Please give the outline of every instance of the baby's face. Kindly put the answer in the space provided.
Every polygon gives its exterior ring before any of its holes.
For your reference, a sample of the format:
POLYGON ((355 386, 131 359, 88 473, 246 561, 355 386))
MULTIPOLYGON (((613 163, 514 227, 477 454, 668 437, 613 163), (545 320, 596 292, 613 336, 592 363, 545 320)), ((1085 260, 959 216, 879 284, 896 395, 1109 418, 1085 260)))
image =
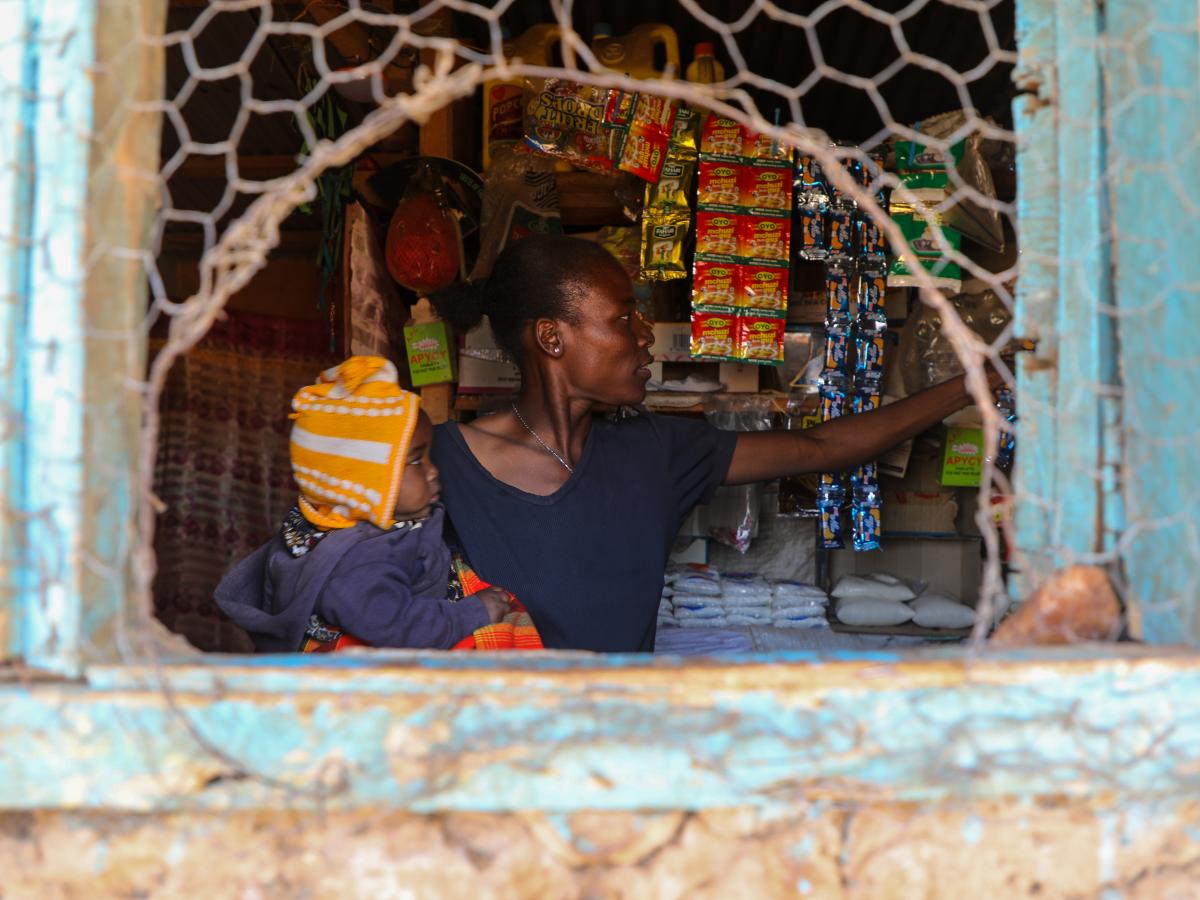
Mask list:
POLYGON ((426 414, 421 410, 409 450, 397 499, 395 518, 399 521, 418 519, 428 516, 431 505, 440 498, 439 473, 430 456, 432 441, 432 425, 426 414))

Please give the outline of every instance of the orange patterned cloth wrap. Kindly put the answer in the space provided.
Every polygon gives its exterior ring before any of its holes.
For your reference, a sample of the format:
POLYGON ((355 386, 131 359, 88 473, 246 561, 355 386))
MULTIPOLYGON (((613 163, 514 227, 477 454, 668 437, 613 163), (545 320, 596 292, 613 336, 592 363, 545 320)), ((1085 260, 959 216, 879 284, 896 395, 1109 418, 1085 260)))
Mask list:
MULTIPOLYGON (((511 610, 500 622, 481 627, 455 645, 452 650, 543 650, 542 640, 527 610, 513 595, 508 594, 511 610)), ((469 596, 491 585, 481 579, 463 559, 456 555, 452 562, 452 570, 462 588, 463 596, 469 596)))
MULTIPOLYGON (((526 609, 513 595, 509 594, 510 612, 500 622, 479 628, 453 646, 452 650, 539 650, 544 648, 540 635, 526 609)), ((314 616, 306 632, 302 648, 303 653, 329 653, 353 647, 371 646, 365 642, 330 626, 314 616)), ((454 593, 464 598, 492 586, 486 582, 459 556, 455 555, 452 561, 452 588, 457 587, 454 593)))

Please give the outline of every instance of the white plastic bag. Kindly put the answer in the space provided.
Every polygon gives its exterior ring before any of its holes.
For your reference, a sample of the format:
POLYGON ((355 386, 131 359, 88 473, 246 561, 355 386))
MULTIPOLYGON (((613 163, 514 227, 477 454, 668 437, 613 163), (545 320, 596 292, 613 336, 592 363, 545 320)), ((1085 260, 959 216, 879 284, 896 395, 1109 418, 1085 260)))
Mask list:
POLYGON ((887 580, 872 576, 844 575, 837 583, 830 595, 836 598, 877 599, 881 600, 904 601, 913 599, 917 594, 911 587, 893 576, 885 576, 887 580))
POLYGON ((959 629, 972 627, 975 622, 975 610, 947 595, 931 593, 916 598, 911 605, 914 611, 914 623, 922 627, 959 629))
POLYGON ((903 624, 913 619, 914 611, 910 606, 897 600, 864 597, 843 599, 837 604, 837 617, 844 624, 854 626, 890 626, 903 624))

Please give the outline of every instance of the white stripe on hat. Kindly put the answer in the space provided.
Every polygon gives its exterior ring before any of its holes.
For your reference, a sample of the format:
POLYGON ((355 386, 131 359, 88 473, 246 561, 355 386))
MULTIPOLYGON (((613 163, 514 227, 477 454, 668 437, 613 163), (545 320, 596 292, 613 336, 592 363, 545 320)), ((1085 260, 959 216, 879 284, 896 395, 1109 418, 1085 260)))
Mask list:
POLYGON ((393 448, 392 443, 349 438, 336 438, 316 434, 294 425, 291 434, 291 441, 309 451, 383 465, 387 463, 393 448))
MULTIPOLYGON (((319 375, 320 381, 333 384, 328 393, 329 398, 340 399, 352 396, 352 392, 347 390, 343 384, 338 383, 338 376, 343 363, 325 370, 319 375)), ((362 380, 361 384, 383 382, 398 386, 398 376, 396 367, 392 362, 385 360, 382 367, 362 380)))

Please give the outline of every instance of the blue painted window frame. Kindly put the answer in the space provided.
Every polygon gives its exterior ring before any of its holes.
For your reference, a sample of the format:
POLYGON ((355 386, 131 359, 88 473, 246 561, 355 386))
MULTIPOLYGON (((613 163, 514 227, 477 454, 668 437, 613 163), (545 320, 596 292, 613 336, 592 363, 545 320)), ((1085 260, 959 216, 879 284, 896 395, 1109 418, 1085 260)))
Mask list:
MULTIPOLYGON (((122 647, 121 640, 153 630, 126 597, 135 477, 137 403, 95 332, 139 312, 141 296, 96 298, 85 207, 95 203, 96 150, 80 123, 95 123, 95 84, 87 78, 103 36, 103 4, 25 0, 19 17, 0 22, 0 199, 0 227, 19 240, 4 242, 4 292, 16 301, 0 309, 0 398, 24 425, 0 435, 5 499, 14 513, 0 518, 7 576, 2 627, 8 652, 34 672, 66 677, 1 688, 0 725, 49 743, 57 752, 12 759, 19 776, 0 786, 0 806, 116 807, 130 810, 279 804, 293 806, 400 804, 417 810, 462 809, 694 808, 793 801, 818 784, 835 796, 885 791, 898 799, 1113 790, 1170 791, 1188 778, 1179 761, 1195 754, 1197 724, 1174 714, 1200 677, 1193 655, 1164 649, 1091 647, 1002 655, 948 650, 908 659, 893 654, 783 655, 722 661, 549 654, 536 659, 466 658, 396 652, 332 658, 202 658, 155 652, 153 639, 122 647), (1037 745, 1046 767, 1034 772, 984 764, 1037 745), (87 416, 88 403, 115 390, 115 416, 87 416), (1119 747, 1105 737, 1126 728, 1135 736, 1119 747)), ((1025 440, 1030 488, 1070 512, 1061 521, 1021 518, 1017 539, 1028 551, 1051 545, 1081 555, 1102 551, 1121 529, 1117 490, 1087 474, 1112 452, 1104 404, 1062 409, 1061 383, 1113 379, 1115 347, 1094 307, 1078 308, 1079 293, 1123 302, 1137 271, 1114 278, 1102 234, 1110 217, 1120 222, 1148 215, 1142 197, 1091 190, 1105 166, 1104 118, 1115 121, 1131 147, 1150 142, 1146 108, 1105 113, 1096 39, 1105 27, 1139 28, 1139 9, 1129 0, 1107 4, 1107 21, 1083 0, 1025 0, 1018 4, 1025 95, 1019 101, 1022 240, 1047 250, 1025 264, 1018 316, 1046 340, 1022 379, 1044 403, 1027 414, 1031 433, 1071 435, 1071 441, 1025 440), (1061 366, 1054 382, 1042 377, 1052 359, 1061 366), (1083 203, 1062 202, 1078 185, 1083 203)), ((1168 75, 1194 73, 1197 52, 1162 33, 1168 75)), ((1178 609, 1146 617, 1147 634, 1182 635, 1178 609)), ((1178 102, 1194 114, 1198 84, 1183 77, 1178 102)), ((1168 0, 1155 14, 1188 23, 1186 3, 1168 0)), ((1182 252, 1197 226, 1184 220, 1168 240, 1182 252)), ((1137 390, 1159 391, 1164 383, 1140 371, 1137 390)), ((1179 317, 1179 339, 1198 336, 1195 324, 1179 317)), ((1188 274, 1200 256, 1191 251, 1176 261, 1188 274)), ((1153 515, 1174 498, 1143 499, 1153 515)))

